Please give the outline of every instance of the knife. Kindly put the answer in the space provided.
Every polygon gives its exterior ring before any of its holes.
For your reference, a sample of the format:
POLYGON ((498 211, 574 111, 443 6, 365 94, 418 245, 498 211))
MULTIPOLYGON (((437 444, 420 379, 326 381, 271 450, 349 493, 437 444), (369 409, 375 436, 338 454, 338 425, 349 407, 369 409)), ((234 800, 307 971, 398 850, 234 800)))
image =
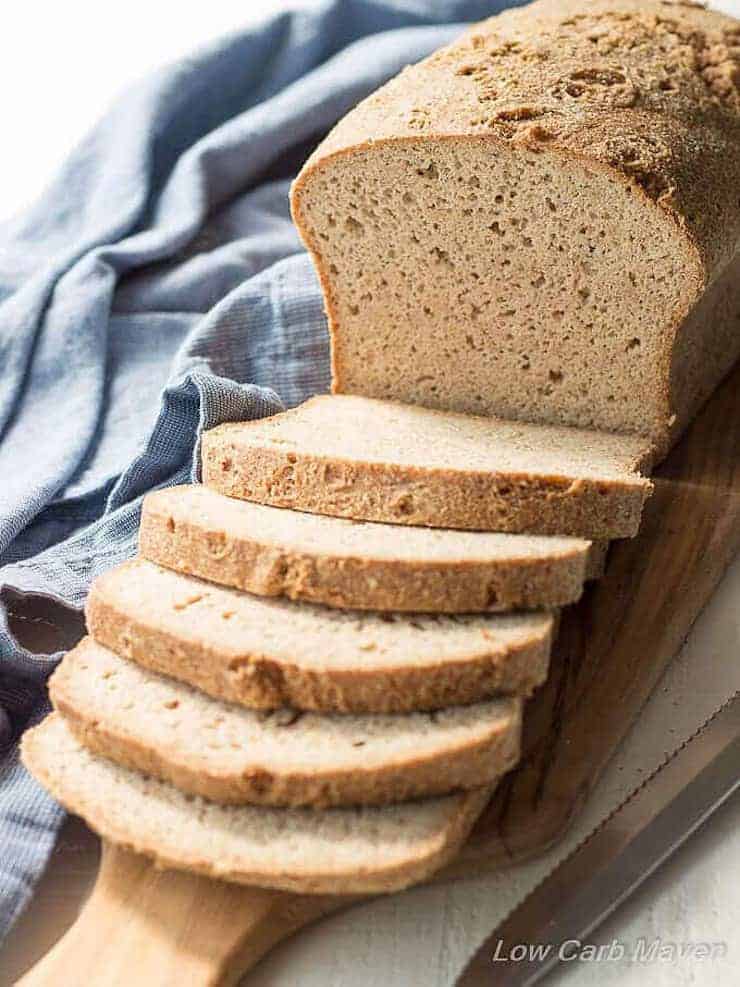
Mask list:
POLYGON ((455 982, 456 987, 526 987, 539 981, 559 963, 569 958, 573 950, 691 835, 740 786, 740 691, 713 715, 524 899, 483 943, 455 982))

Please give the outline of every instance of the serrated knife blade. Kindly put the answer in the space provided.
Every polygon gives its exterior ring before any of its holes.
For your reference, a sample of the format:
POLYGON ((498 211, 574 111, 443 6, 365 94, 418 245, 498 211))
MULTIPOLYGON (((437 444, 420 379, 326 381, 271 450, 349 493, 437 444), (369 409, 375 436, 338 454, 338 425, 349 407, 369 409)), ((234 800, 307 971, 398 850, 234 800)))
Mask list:
POLYGON ((740 692, 736 694, 654 772, 518 905, 483 943, 455 982, 456 987, 526 987, 538 981, 563 960, 563 943, 582 942, 740 786, 740 692))

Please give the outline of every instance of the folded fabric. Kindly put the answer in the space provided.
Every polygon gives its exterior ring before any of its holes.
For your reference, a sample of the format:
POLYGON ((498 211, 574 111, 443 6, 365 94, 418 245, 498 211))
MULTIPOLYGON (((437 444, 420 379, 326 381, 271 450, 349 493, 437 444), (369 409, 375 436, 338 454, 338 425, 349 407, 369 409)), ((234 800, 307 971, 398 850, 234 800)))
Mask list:
POLYGON ((313 11, 280 15, 254 30, 237 33, 153 74, 126 94, 78 147, 36 207, 0 228, 0 740, 6 755, 0 763, 0 937, 19 913, 49 855, 62 813, 17 763, 18 734, 46 710, 44 682, 60 655, 30 653, 9 630, 23 622, 24 608, 41 594, 61 606, 80 608, 92 578, 133 553, 141 498, 151 488, 186 481, 196 467, 199 432, 226 420, 256 418, 295 404, 329 386, 328 347, 320 293, 289 218, 288 183, 311 147, 345 111, 407 63, 419 59, 460 31, 459 23, 495 13, 496 3, 419 0, 334 0, 313 11))

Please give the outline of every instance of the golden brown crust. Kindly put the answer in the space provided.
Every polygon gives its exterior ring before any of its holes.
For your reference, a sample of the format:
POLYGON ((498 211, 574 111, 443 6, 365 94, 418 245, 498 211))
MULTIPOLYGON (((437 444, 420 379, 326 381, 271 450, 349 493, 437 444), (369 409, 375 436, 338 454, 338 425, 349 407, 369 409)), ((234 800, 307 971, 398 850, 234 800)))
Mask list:
POLYGON ((190 750, 184 753, 175 741, 159 741, 156 746, 141 740, 141 728, 133 714, 129 724, 103 717, 90 698, 76 688, 74 671, 76 652, 84 657, 85 641, 66 657, 50 679, 49 688, 54 709, 61 713, 81 743, 88 749, 123 766, 171 783, 179 790, 225 804, 253 804, 269 806, 326 808, 334 806, 381 805, 482 787, 513 767, 519 756, 521 717, 514 710, 510 719, 499 718, 487 734, 427 755, 403 754, 384 764, 331 766, 319 763, 297 770, 256 759, 250 768, 218 770, 214 758, 206 748, 196 759, 190 750))
POLYGON ((582 593, 587 546, 576 542, 572 548, 555 547, 551 554, 517 556, 513 545, 511 558, 487 559, 412 560, 401 558, 352 556, 337 546, 336 554, 302 550, 290 545, 263 541, 258 530, 235 534, 214 515, 191 517, 177 509, 177 490, 164 490, 145 498, 139 537, 140 555, 167 568, 263 596, 281 596, 340 608, 387 611, 462 613, 563 606, 577 600, 582 593))
MULTIPOLYGON (((427 144, 432 161, 439 143, 486 144, 492 157, 506 149, 551 160, 551 170, 561 161, 582 166, 585 187, 590 173, 602 172, 643 205, 646 225, 673 241, 675 298, 665 309, 665 325, 658 325, 650 406, 640 413, 641 401, 615 425, 613 408, 599 402, 589 414, 600 427, 635 430, 654 439, 657 460, 663 457, 708 392, 713 390, 739 352, 734 341, 723 360, 689 359, 685 368, 676 365, 676 337, 710 286, 740 254, 740 22, 690 3, 653 0, 564 0, 558 3, 543 1, 505 12, 472 28, 454 43, 406 70, 347 114, 315 151, 294 184, 291 202, 295 223, 314 261, 324 295, 332 344, 333 391, 358 392, 466 410, 460 403, 439 403, 429 388, 418 397, 406 377, 411 373, 407 356, 399 357, 405 384, 395 388, 358 383, 353 329, 347 332, 347 300, 339 295, 322 240, 303 204, 313 179, 338 159, 357 156, 360 175, 368 172, 367 156, 395 145, 418 149, 427 144), (681 380, 688 375, 693 404, 677 394, 674 375, 681 380)), ((516 417, 575 424, 587 423, 589 410, 571 406, 542 408, 537 414, 507 410, 498 395, 490 399, 492 411, 516 417)), ((701 331, 709 353, 721 336, 732 332, 732 318, 721 331, 713 324, 701 331)), ((609 335, 610 325, 598 327, 609 335)))
POLYGON ((23 764, 56 800, 71 812, 80 816, 103 838, 115 844, 152 858, 157 865, 166 868, 182 869, 231 882, 307 894, 349 894, 382 893, 400 890, 427 878, 452 858, 490 798, 491 788, 477 789, 458 796, 458 805, 434 839, 428 839, 415 856, 399 864, 369 868, 358 861, 348 870, 310 871, 306 866, 298 875, 274 869, 256 871, 208 855, 189 845, 181 844, 174 850, 174 840, 164 845, 150 831, 139 826, 140 812, 147 812, 142 796, 130 813, 111 812, 108 805, 82 784, 70 783, 68 772, 63 776, 57 769, 47 747, 47 734, 59 714, 52 714, 42 724, 26 732, 22 740, 21 753, 23 764))
POLYGON ((274 447, 239 442, 238 432, 222 425, 205 433, 201 442, 204 483, 227 496, 326 515, 397 524, 547 535, 567 535, 592 539, 632 537, 637 533, 643 505, 652 490, 650 482, 636 475, 632 480, 593 480, 585 477, 537 476, 525 473, 428 469, 394 463, 376 463, 325 458, 305 452, 285 454, 274 447))
POLYGON ((715 387, 731 370, 738 355, 738 345, 740 341, 740 247, 735 257, 715 280, 686 320, 677 335, 672 355, 670 379, 671 383, 670 406, 674 413, 670 425, 670 433, 666 449, 679 438, 698 410, 710 396, 715 387))
POLYGON ((402 73, 344 117, 309 160, 307 170, 334 154, 391 139, 483 135, 548 153, 573 155, 609 169, 634 186, 671 218, 701 259, 705 284, 732 258, 740 238, 740 207, 736 193, 740 180, 740 21, 699 6, 654 0, 541 0, 525 7, 509 10, 472 27, 459 40, 402 73))
POLYGON ((473 655, 467 660, 445 661, 443 654, 435 664, 373 668, 305 668, 282 656, 225 652, 204 639, 180 638, 158 626, 150 625, 121 608, 117 599, 107 597, 103 581, 94 582, 86 606, 87 627, 93 638, 116 653, 154 671, 186 682, 215 697, 256 709, 273 709, 286 706, 319 712, 394 713, 436 709, 475 702, 499 694, 528 695, 546 679, 552 634, 503 649, 473 655))

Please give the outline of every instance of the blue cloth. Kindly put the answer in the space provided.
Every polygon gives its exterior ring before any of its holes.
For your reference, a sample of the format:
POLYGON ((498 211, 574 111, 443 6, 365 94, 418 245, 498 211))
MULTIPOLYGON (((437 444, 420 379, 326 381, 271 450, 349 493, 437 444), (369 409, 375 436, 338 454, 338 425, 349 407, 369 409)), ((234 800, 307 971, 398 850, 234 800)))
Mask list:
POLYGON ((329 385, 328 346, 318 284, 289 219, 288 183, 312 146, 340 116, 381 82, 458 34, 460 23, 495 13, 496 0, 331 0, 315 11, 280 15, 257 29, 234 34, 173 65, 161 69, 129 91, 76 149, 36 207, 0 228, 0 744, 6 752, 0 762, 0 936, 6 932, 27 900, 52 848, 63 813, 18 764, 17 735, 47 712, 44 683, 60 656, 59 650, 39 655, 24 648, 18 630, 31 603, 43 596, 61 606, 80 608, 92 578, 133 553, 142 495, 156 487, 197 478, 197 444, 201 430, 226 420, 256 418, 296 404, 329 385))

